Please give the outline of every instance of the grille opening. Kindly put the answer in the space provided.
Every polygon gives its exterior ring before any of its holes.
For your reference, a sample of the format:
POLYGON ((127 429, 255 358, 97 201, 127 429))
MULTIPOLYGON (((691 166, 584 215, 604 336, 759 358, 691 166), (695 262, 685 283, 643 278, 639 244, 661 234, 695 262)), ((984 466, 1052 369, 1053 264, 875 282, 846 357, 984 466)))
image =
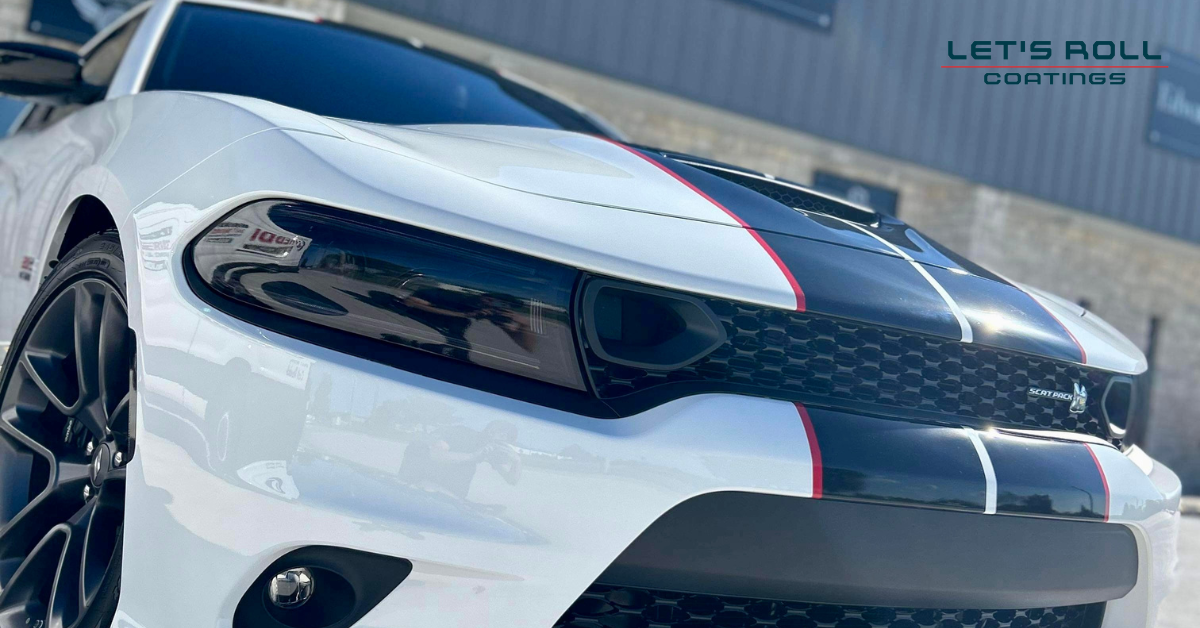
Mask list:
POLYGON ((1132 378, 1122 376, 1113 378, 1109 383, 1103 399, 1103 411, 1110 427, 1115 429, 1118 433, 1122 433, 1126 430, 1134 405, 1135 395, 1134 386, 1132 378))
POLYGON ((555 624, 554 628, 875 628, 968 628, 1099 628, 1103 619, 1104 603, 1047 608, 1009 609, 930 609, 839 605, 708 595, 594 584, 572 606, 555 624))
POLYGON ((1068 391, 1079 381, 1093 391, 1104 391, 1114 374, 1062 361, 886 327, 808 313, 790 312, 714 298, 702 300, 724 329, 727 339, 700 359, 666 372, 605 359, 591 338, 583 338, 585 365, 597 395, 609 403, 628 403, 636 407, 643 395, 660 400, 704 392, 737 392, 840 408, 855 408, 890 416, 919 412, 949 420, 962 419, 1024 429, 1068 431, 1120 441, 1120 431, 1109 434, 1099 393, 1089 396, 1084 413, 1071 414, 1067 403, 1027 395, 1029 386, 1068 391))

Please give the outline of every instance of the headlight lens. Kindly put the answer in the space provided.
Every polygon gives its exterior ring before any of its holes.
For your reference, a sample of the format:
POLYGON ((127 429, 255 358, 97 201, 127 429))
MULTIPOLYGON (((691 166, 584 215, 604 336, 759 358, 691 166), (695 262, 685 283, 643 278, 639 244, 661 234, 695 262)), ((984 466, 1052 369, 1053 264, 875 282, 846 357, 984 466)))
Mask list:
POLYGON ((245 206, 206 231, 192 246, 192 261, 199 278, 218 295, 255 308, 394 345, 415 349, 579 390, 585 389, 577 359, 570 319, 570 301, 579 272, 551 262, 349 212, 284 201, 264 201, 245 206))

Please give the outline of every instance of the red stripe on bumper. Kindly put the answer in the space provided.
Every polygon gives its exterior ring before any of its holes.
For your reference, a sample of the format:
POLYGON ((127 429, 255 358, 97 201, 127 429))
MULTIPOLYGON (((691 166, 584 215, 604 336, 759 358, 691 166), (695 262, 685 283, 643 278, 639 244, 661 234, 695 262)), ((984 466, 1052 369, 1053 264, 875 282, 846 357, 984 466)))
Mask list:
POLYGON ((795 402, 794 404, 802 420, 807 437, 812 461, 812 498, 819 499, 823 496, 823 467, 820 449, 812 422, 807 411, 801 403, 795 402))
POLYGON ((1103 468, 1091 445, 1087 443, 1084 443, 1095 464, 1103 485, 1105 494, 1104 515, 1104 521, 1108 521, 1110 516, 1111 498, 1111 491, 1103 468))

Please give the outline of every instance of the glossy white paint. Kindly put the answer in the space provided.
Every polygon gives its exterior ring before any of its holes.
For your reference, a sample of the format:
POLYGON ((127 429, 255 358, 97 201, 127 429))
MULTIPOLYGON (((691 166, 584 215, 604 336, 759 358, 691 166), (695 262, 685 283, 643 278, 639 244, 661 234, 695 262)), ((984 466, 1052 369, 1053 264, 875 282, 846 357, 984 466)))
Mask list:
MULTIPOLYGON (((1125 523, 1134 533, 1138 543, 1140 563, 1138 580, 1133 590, 1122 599, 1108 604, 1103 628, 1122 628, 1126 626, 1153 627, 1156 621, 1159 605, 1175 584, 1178 560, 1177 541, 1179 533, 1181 485, 1177 476, 1162 464, 1151 464, 1149 474, 1135 461, 1110 447, 1088 444, 1104 471, 1110 492, 1110 521, 1125 523), (1162 501, 1147 502, 1147 495, 1162 495, 1162 501)), ((1136 457, 1146 456, 1138 451, 1136 457)))
POLYGON ((985 445, 975 429, 968 427, 964 427, 980 460, 985 479, 985 502, 984 515, 994 515, 997 511, 997 504, 998 490, 995 469, 985 445))
POLYGON ((1071 333, 1086 352, 1088 366, 1124 373, 1139 374, 1147 370, 1147 362, 1141 350, 1116 329, 1095 314, 1061 297, 1029 286, 1018 285, 1050 312, 1071 333))
POLYGON ((738 222, 711 202, 696 193, 688 194, 684 185, 649 162, 606 140, 576 133, 549 129, 519 129, 501 126, 451 125, 404 127, 346 123, 377 137, 370 138, 343 131, 350 140, 409 156, 438 167, 499 186, 542 196, 736 227, 738 222))
MULTIPOLYGON (((141 464, 133 481, 144 482, 144 531, 176 548, 198 547, 194 555, 218 575, 207 594, 183 596, 169 584, 195 566, 185 562, 164 566, 151 545, 126 551, 137 595, 123 602, 122 611, 148 628, 182 616, 228 619, 243 588, 262 566, 296 544, 330 543, 404 556, 416 564, 415 574, 360 623, 373 628, 439 625, 548 626, 648 523, 680 501, 704 492, 731 489, 811 496, 812 469, 802 424, 790 403, 716 395, 684 399, 622 421, 594 421, 438 382, 280 337, 206 308, 183 284, 178 250, 212 221, 249 199, 287 194, 434 228, 601 271, 670 285, 690 281, 689 274, 730 277, 704 255, 681 262, 656 255, 671 237, 686 242, 718 237, 731 227, 559 201, 501 188, 391 152, 351 142, 336 128, 259 132, 234 143, 146 199, 130 216, 127 232, 160 232, 164 223, 179 227, 153 247, 155 264, 139 249, 140 309, 143 369, 141 464), (520 477, 480 462, 465 494, 437 483, 431 470, 405 468, 406 453, 442 432, 469 441, 489 432, 489 425, 516 437, 495 447, 515 453, 520 477), (243 467, 224 468, 211 453, 220 416, 208 408, 237 408, 262 395, 279 400, 279 410, 252 413, 243 467), (639 239, 638 230, 616 231, 605 223, 610 211, 643 224, 657 238, 639 239), (297 360, 310 364, 303 386, 269 374, 297 360), (263 522, 290 521, 287 534, 263 522), (166 269, 156 263, 164 248, 170 252, 166 269)), ((1159 524, 1179 500, 1144 480, 1114 498, 1144 505, 1114 511, 1113 524, 1130 524, 1147 551, 1170 548, 1170 529, 1159 524)), ((1145 583, 1113 606, 1132 616, 1146 615, 1162 576, 1155 570, 1164 558, 1145 555, 1145 583)), ((1104 460, 1109 476, 1146 475, 1117 451, 1106 447, 1116 457, 1104 460)))
MULTIPOLYGON (((723 489, 812 496, 812 463, 802 422, 791 403, 718 394, 689 398, 617 422, 588 419, 436 381, 279 336, 211 310, 184 283, 181 262, 184 244, 225 213, 254 198, 291 197, 372 214, 540 256, 604 274, 784 308, 795 303, 776 268, 763 263, 762 249, 680 189, 599 141, 519 129, 368 129, 227 95, 148 93, 108 98, 37 134, 0 142, 0 262, 35 257, 35 277, 42 276, 65 220, 82 195, 99 198, 116 218, 128 262, 130 323, 139 339, 137 452, 130 463, 125 568, 118 627, 227 627, 244 588, 270 561, 295 546, 326 543, 405 557, 415 562, 414 574, 358 625, 365 627, 548 626, 632 539, 669 508, 694 495, 723 489), (448 482, 418 454, 444 445, 484 453, 459 482, 448 482), (453 165, 445 147, 472 147, 453 165), (612 203, 582 203, 580 188, 612 203), (204 573, 204 587, 179 586, 204 573)), ((1149 474, 1113 448, 1095 448, 1116 493, 1111 524, 1136 530, 1144 565, 1135 591, 1110 606, 1123 628, 1148 628, 1173 560, 1179 481, 1160 465, 1149 474)), ((37 283, 0 272, 0 338, 8 340, 37 283)), ((153 6, 135 40, 139 50, 152 51, 170 1, 153 6)), ((145 60, 127 60, 118 74, 134 94, 145 60)))
MULTIPOLYGON (((138 520, 130 523, 131 535, 154 535, 155 545, 134 546, 125 553, 135 597, 122 599, 122 610, 139 625, 214 625, 187 617, 216 618, 224 626, 249 578, 281 553, 303 543, 330 543, 407 557, 416 565, 413 575, 364 619, 360 626, 548 626, 636 535, 658 516, 687 497, 716 490, 745 490, 803 497, 811 495, 811 466, 804 429, 791 403, 716 395, 684 399, 618 422, 586 419, 435 381, 281 337, 211 310, 187 291, 177 259, 169 267, 143 274, 143 370, 174 375, 144 378, 139 453, 131 470, 138 520), (456 446, 490 432, 512 434, 511 441, 489 441, 520 469, 516 474, 483 461, 475 465, 465 494, 438 482, 433 470, 407 466, 408 456, 436 438, 456 446), (245 406, 250 396, 266 396, 280 404, 278 412, 247 412, 236 425, 247 424, 245 466, 224 466, 210 456, 217 414, 207 409, 245 406), (171 584, 198 566, 215 574, 203 594, 184 593, 171 584), (297 359, 311 364, 302 386, 268 374, 297 359), (161 544, 184 549, 189 560, 162 562, 161 544), (261 481, 263 466, 274 468, 274 484, 261 481)), ((1111 448, 1100 448, 1108 476, 1138 475, 1113 503, 1141 503, 1141 508, 1114 509, 1113 520, 1133 527, 1143 548, 1170 548, 1169 529, 1162 526, 1178 503, 1178 487, 1155 487, 1136 465, 1111 448)), ((154 216, 146 228, 187 223, 196 210, 167 191, 145 211, 154 216)), ((1151 570, 1135 591, 1113 606, 1132 616, 1148 613, 1148 591, 1161 575, 1151 570)), ((208 221, 196 221, 173 238, 174 252, 208 221)), ((1143 556, 1146 569, 1155 568, 1160 557, 1143 556)))

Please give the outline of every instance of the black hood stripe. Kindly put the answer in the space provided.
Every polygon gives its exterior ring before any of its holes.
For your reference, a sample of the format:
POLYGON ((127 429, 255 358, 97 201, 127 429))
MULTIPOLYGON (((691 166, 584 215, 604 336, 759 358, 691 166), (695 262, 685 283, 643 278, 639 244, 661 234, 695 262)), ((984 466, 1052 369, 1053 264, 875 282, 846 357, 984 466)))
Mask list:
POLYGON ((643 157, 649 159, 719 206, 742 225, 764 234, 771 233, 826 242, 894 256, 891 249, 839 220, 819 213, 804 213, 750 188, 656 153, 642 153, 643 157))
POLYGON ((904 258, 935 290, 942 298, 960 326, 960 341, 966 343, 972 343, 974 338, 973 329, 959 305, 945 289, 925 268, 922 264, 918 262, 904 250, 864 227, 851 223, 847 223, 879 241, 890 248, 897 254, 904 258))
POLYGON ((1063 331, 1067 334, 1078 350, 1080 354, 1080 364, 1087 364, 1087 355, 1086 351, 1075 335, 1070 330, 1058 317, 1036 298, 1026 293, 1027 296, 1033 301, 1052 318, 1056 321, 1063 331))
POLYGON ((960 325, 938 291, 903 259, 897 256, 866 254, 860 250, 823 242, 767 232, 761 235, 796 276, 804 278, 808 310, 812 312, 957 340, 961 337, 960 325))
POLYGON ((971 339, 970 329, 957 306, 945 291, 904 253, 880 237, 846 220, 819 214, 806 214, 741 185, 656 153, 641 153, 645 157, 746 226, 791 276, 804 278, 806 310, 888 326, 895 326, 955 339, 971 339))
POLYGON ((974 331, 975 343, 1079 363, 1085 363, 1085 356, 1081 347, 1060 321, 1031 296, 1013 285, 928 265, 925 269, 958 303, 974 331))
POLYGON ((640 150, 617 144, 655 166, 707 200, 749 231, 787 278, 797 297, 797 309, 937 335, 942 337, 1086 364, 1086 352, 1070 330, 1036 299, 1018 287, 944 249, 897 220, 880 216, 878 225, 862 225, 838 217, 800 211, 755 190, 653 151, 640 150), (801 290, 797 278, 802 278, 806 289, 801 290))
POLYGON ((641 158, 676 180, 721 210, 733 219, 751 235, 771 258, 791 287, 796 299, 796 311, 805 312, 807 307, 805 294, 792 271, 766 241, 758 231, 725 205, 687 179, 676 172, 672 165, 682 165, 670 160, 607 139, 611 143, 641 158))

